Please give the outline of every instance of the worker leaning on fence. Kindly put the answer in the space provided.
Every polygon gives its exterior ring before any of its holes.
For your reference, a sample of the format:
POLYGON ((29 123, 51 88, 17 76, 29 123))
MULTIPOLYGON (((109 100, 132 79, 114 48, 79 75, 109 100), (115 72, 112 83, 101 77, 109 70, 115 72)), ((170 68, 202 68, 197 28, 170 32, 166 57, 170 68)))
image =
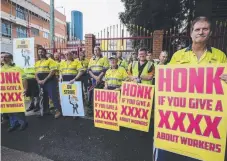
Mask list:
MULTIPOLYGON (((13 62, 13 55, 9 53, 5 52, 3 53, 2 51, 1 55, 4 54, 3 59, 3 66, 1 68, 1 72, 19 72, 21 74, 23 82, 24 89, 24 93, 26 93, 27 89, 27 83, 26 76, 22 68, 16 66, 13 62)), ((10 129, 9 127, 8 132, 11 132, 15 130, 19 127, 19 130, 24 130, 27 126, 28 124, 26 120, 25 113, 23 112, 19 112, 21 113, 12 113, 8 114, 10 123, 10 129)))
POLYGON ((129 66, 129 72, 128 70, 129 76, 131 81, 144 84, 151 85, 155 70, 154 71, 154 66, 152 62, 146 60, 147 50, 144 48, 140 48, 138 52, 138 61, 133 61, 129 66))
POLYGON ((60 108, 60 104, 58 96, 59 96, 57 86, 58 88, 58 81, 55 75, 55 74, 57 70, 57 65, 55 61, 46 57, 47 51, 46 53, 46 49, 42 48, 39 48, 38 51, 38 55, 40 59, 40 60, 35 63, 36 75, 36 79, 41 88, 43 88, 43 99, 44 113, 49 113, 49 96, 53 102, 55 110, 55 118, 59 118, 61 115, 60 108))
MULTIPOLYGON (((225 54, 221 51, 215 48, 208 45, 208 41, 211 34, 211 24, 209 20, 205 17, 197 17, 192 23, 191 27, 191 31, 192 45, 188 46, 188 47, 178 51, 174 54, 169 64, 167 65, 184 64, 195 65, 199 64, 203 65, 214 64, 227 63, 227 59, 225 54)), ((200 161, 196 159, 174 153, 169 152, 164 150, 158 149, 154 147, 154 161, 164 161, 169 160, 169 158, 176 161, 181 161, 185 160, 190 161, 200 161)), ((221 79, 227 83, 227 73, 222 75, 221 74, 220 79, 221 79)))
POLYGON ((26 97, 30 97, 30 101, 31 101, 29 106, 27 110, 27 112, 31 111, 32 110, 36 111, 35 112, 39 110, 39 87, 36 79, 35 78, 35 68, 33 67, 28 67, 30 68, 25 68, 24 71, 25 74, 27 79, 28 86, 28 90, 26 92, 26 97))
POLYGON ((122 82, 126 80, 128 77, 128 75, 125 69, 125 68, 122 67, 118 65, 118 57, 115 55, 113 55, 109 58, 110 62, 110 69, 107 70, 104 78, 105 81, 105 85, 104 89, 113 90, 120 90, 121 88, 122 82))
MULTIPOLYGON (((102 56, 100 47, 95 47, 94 50, 94 56, 90 59, 88 67, 88 72, 91 78, 92 88, 94 87, 99 88, 103 88, 102 83, 103 76, 104 76, 106 71, 109 67, 109 63, 107 58, 102 56)), ((93 101, 92 103, 93 97, 93 90, 90 90, 89 95, 89 112, 91 116, 93 112, 92 106, 93 108, 93 101)))
POLYGON ((84 71, 83 67, 82 66, 81 62, 79 62, 76 58, 74 61, 72 52, 66 52, 65 55, 66 60, 62 61, 60 64, 60 81, 67 81, 72 84, 76 81, 78 81, 83 73, 84 71))

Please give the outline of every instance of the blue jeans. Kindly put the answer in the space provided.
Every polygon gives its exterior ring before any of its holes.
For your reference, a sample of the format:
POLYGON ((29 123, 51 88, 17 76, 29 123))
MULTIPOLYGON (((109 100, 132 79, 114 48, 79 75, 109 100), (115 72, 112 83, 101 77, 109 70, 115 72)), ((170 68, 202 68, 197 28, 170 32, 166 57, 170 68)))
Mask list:
POLYGON ((10 114, 9 115, 10 126, 12 127, 15 126, 17 124, 22 125, 26 123, 26 121, 25 114, 23 113, 12 113, 10 114))
POLYGON ((43 99, 44 109, 47 110, 49 109, 49 96, 52 101, 53 101, 54 107, 56 110, 59 109, 60 109, 59 93, 58 86, 58 82, 56 78, 52 79, 48 81, 42 86, 40 87, 43 88, 43 99))

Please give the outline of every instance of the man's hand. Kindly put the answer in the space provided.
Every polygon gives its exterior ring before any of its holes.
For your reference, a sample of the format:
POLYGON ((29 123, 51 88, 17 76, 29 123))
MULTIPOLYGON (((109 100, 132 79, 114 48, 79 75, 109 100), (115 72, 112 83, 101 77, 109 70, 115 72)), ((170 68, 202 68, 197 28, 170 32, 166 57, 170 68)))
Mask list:
POLYGON ((73 80, 70 80, 69 84, 74 84, 75 80, 76 79, 71 79, 73 80))
POLYGON ((227 74, 224 74, 220 76, 220 80, 221 79, 226 82, 224 83, 227 83, 227 74))
POLYGON ((38 84, 42 85, 46 82, 44 80, 40 80, 39 79, 38 84))
POLYGON ((117 91, 118 91, 122 90, 119 88, 114 89, 117 91))

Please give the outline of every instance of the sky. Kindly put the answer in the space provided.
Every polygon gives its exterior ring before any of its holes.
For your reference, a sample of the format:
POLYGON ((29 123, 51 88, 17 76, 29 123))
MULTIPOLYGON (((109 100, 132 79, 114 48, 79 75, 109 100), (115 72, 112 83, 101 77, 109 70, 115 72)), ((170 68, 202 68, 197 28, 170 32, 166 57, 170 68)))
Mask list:
MULTIPOLYGON (((77 10, 82 12, 83 14, 83 30, 84 34, 86 34, 90 33, 94 34, 99 32, 105 28, 110 26, 111 25, 115 25, 120 23, 119 15, 119 11, 120 12, 124 11, 124 7, 122 2, 120 1, 122 0, 55 0, 55 8, 59 11, 64 14, 64 9, 60 7, 62 6, 65 8, 65 12, 67 21, 71 22, 71 11, 73 10, 77 10)), ((43 0, 47 3, 50 4, 50 0, 43 0)))

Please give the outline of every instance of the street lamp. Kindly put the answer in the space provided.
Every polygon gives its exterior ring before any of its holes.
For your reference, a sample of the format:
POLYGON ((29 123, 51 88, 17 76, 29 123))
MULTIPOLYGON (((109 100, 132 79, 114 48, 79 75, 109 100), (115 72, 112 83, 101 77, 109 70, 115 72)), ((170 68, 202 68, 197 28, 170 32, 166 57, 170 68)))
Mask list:
POLYGON ((58 8, 63 8, 64 10, 64 16, 65 14, 65 7, 61 6, 57 7, 56 6, 56 10, 58 8))

